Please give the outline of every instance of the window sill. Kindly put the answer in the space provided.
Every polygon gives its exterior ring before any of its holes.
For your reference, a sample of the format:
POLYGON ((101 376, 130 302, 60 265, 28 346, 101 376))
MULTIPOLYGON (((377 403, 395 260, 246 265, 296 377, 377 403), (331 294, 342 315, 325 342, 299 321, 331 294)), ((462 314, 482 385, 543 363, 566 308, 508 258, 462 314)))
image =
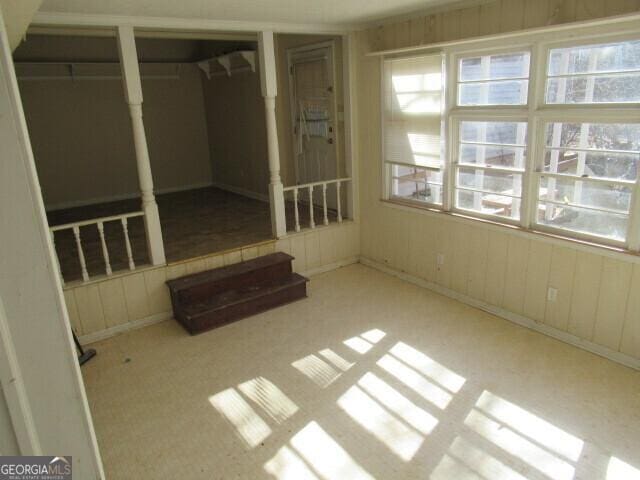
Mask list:
POLYGON ((527 238, 545 242, 565 247, 573 248, 595 254, 608 256, 626 261, 640 264, 640 253, 619 247, 591 242, 579 239, 505 223, 475 217, 456 212, 446 211, 424 205, 420 205, 413 202, 406 202, 394 199, 395 200, 379 199, 380 203, 383 207, 444 218, 474 226, 478 226, 497 231, 504 231, 527 238))

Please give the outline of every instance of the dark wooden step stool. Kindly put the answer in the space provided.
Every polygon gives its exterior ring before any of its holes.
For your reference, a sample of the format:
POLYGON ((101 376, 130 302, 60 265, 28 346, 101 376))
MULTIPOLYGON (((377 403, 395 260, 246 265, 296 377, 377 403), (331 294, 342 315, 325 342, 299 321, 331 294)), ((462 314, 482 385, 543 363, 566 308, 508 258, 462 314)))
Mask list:
POLYGON ((279 252, 236 264, 190 275, 166 282, 170 290, 174 316, 190 334, 197 334, 247 317, 306 297, 306 288, 307 278, 292 272, 291 261, 295 258, 287 254, 279 252))

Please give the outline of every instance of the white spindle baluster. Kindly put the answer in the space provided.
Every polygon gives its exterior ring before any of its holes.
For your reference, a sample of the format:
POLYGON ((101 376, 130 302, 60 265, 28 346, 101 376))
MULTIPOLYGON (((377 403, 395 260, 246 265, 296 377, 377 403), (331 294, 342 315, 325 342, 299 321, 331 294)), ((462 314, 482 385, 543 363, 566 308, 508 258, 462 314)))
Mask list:
POLYGON ((66 285, 65 284, 64 279, 62 275, 60 264, 60 262, 56 248, 55 243, 55 232, 51 230, 50 235, 51 233, 51 238, 53 249, 55 255, 56 261, 58 267, 58 271, 60 276, 62 286, 66 285))
POLYGON ((315 228, 314 210, 313 197, 313 185, 309 185, 309 202, 310 222, 310 228, 315 228))
POLYGON ((324 225, 328 225, 329 224, 327 208, 327 199, 326 195, 327 191, 327 184, 323 182, 322 186, 323 202, 323 216, 324 214, 323 222, 324 220, 324 225))
POLYGON ((340 196, 341 182, 337 181, 336 185, 337 199, 337 220, 340 224, 342 222, 341 205, 341 194, 340 196))
POLYGON ((298 232, 300 231, 299 213, 298 206, 298 189, 297 187, 293 189, 294 200, 294 204, 295 226, 295 231, 298 232))
POLYGON ((99 234, 103 253, 103 257, 105 262, 105 267, 106 275, 109 276, 112 274, 112 269, 110 263, 109 255, 105 239, 104 230, 104 226, 103 222, 98 222, 97 227, 99 234))
POLYGON ((121 219, 121 220, 125 242, 126 250, 128 259, 129 269, 131 270, 135 270, 135 264, 133 259, 131 246, 129 237, 127 217, 121 219))
POLYGON ((82 273, 83 280, 88 282, 89 278, 86 263, 81 243, 80 232, 78 225, 72 228, 74 235, 78 251, 78 255, 82 273))

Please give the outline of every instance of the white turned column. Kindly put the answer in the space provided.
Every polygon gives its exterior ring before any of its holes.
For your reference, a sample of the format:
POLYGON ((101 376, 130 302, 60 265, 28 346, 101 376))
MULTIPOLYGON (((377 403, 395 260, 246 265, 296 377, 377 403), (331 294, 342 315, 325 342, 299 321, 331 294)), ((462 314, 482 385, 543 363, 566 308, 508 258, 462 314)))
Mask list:
POLYGON ((126 101, 129 107, 129 111, 132 123, 134 143, 137 163, 138 178, 142 197, 142 204, 149 256, 153 265, 161 265, 166 263, 162 234, 158 209, 153 190, 153 180, 143 120, 142 109, 143 96, 133 28, 129 26, 119 26, 118 31, 118 42, 120 58, 126 101))
POLYGON ((275 108, 275 99, 277 95, 277 86, 276 65, 273 32, 265 31, 258 34, 259 62, 262 94, 265 102, 265 108, 268 150, 268 157, 270 176, 269 193, 271 212, 272 229, 273 235, 277 238, 283 237, 286 233, 285 205, 283 187, 280 175, 280 165, 275 108))

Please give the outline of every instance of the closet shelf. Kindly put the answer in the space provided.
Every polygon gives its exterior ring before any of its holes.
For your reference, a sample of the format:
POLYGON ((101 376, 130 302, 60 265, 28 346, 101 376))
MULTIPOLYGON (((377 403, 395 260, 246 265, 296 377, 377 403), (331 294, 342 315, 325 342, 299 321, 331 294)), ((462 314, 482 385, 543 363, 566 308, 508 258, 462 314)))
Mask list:
POLYGON ((248 71, 255 73, 255 51, 249 50, 241 50, 197 62, 197 64, 203 71, 209 80, 212 76, 223 75, 231 76, 234 73, 238 73, 248 71), (217 65, 221 66, 223 70, 212 68, 217 65))

